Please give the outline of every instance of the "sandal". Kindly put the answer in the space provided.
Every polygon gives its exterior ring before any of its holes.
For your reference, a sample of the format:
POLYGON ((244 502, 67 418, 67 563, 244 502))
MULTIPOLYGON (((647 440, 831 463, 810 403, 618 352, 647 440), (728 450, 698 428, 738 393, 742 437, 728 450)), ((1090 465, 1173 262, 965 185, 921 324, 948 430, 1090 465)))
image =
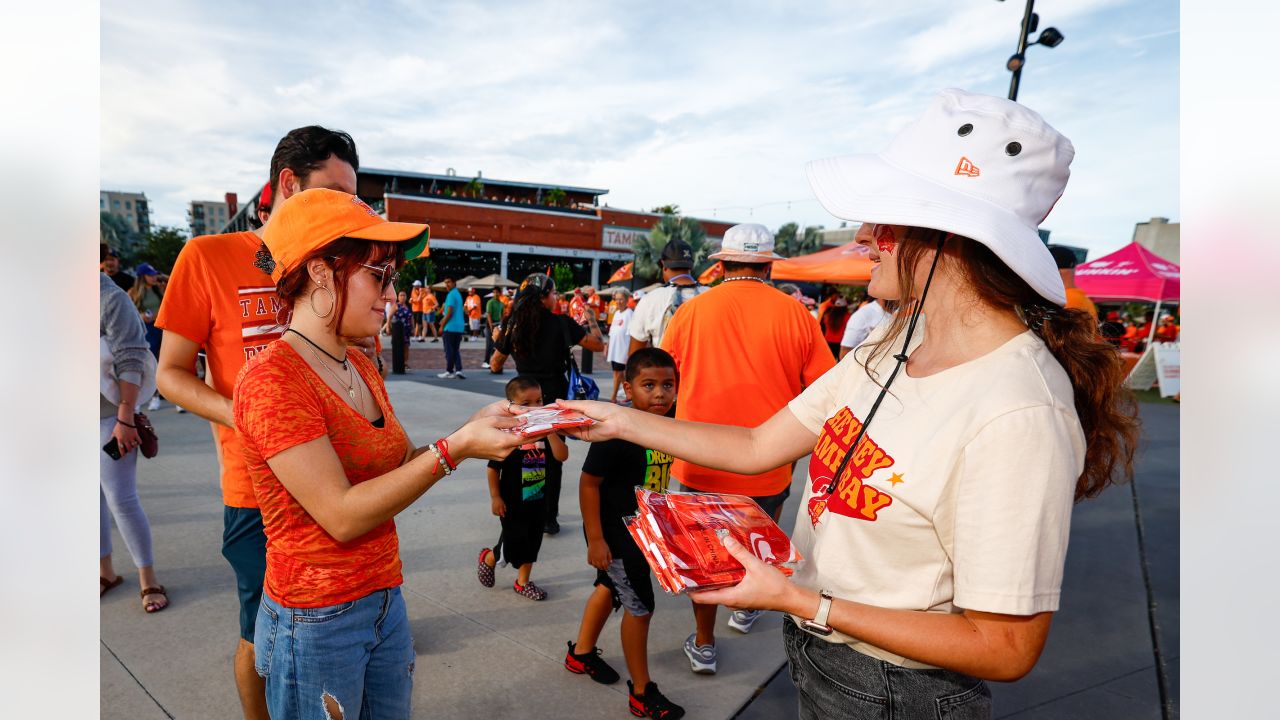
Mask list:
POLYGON ((482 586, 490 588, 494 587, 495 583, 495 568, 488 565, 485 561, 487 554, 493 551, 488 548, 483 548, 479 555, 477 569, 477 576, 479 581, 482 586))
POLYGON ((161 611, 168 607, 168 601, 166 588, 162 585, 157 587, 149 587, 141 590, 140 595, 143 599, 148 595, 160 595, 166 598, 165 604, 161 605, 155 602, 148 603, 144 603, 144 610, 149 614, 161 611))
POLYGON ((117 578, 113 581, 109 581, 104 578, 100 577, 100 597, 104 596, 107 592, 123 583, 124 579, 122 575, 117 575, 117 578))

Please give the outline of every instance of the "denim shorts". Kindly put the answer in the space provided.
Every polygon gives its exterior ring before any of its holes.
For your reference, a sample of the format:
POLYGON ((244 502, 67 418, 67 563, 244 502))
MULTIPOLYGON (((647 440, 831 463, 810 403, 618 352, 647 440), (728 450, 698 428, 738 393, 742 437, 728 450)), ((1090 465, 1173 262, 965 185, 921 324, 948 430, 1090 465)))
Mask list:
POLYGON ((942 720, 986 720, 992 717, 991 694, 984 681, 952 671, 939 669, 908 669, 867 656, 842 643, 829 643, 798 628, 792 620, 785 619, 783 633, 789 671, 799 695, 799 717, 803 720, 842 718, 887 720, 891 718, 926 718, 942 720))
POLYGON ((257 621, 257 638, 255 644, 255 671, 266 680, 266 698, 271 717, 304 720, 329 720, 324 698, 329 695, 342 710, 343 718, 410 718, 415 655, 405 607, 400 587, 377 591, 357 600, 322 608, 287 608, 263 594, 257 621))
POLYGON ((234 571, 240 608, 239 619, 241 638, 250 643, 254 642, 255 621, 262 594, 266 565, 266 539, 261 512, 256 508, 243 508, 224 506, 224 528, 222 552, 234 571))

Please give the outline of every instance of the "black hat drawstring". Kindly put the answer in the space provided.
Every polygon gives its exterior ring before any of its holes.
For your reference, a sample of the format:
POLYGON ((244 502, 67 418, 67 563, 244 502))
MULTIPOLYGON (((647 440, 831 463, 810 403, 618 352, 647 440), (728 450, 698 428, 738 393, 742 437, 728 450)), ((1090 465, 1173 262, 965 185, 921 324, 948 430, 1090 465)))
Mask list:
POLYGON ((826 490, 826 494, 833 493, 848 464, 867 431, 871 422, 898 373, 908 360, 907 351, 912 336, 916 327, 941 254, 947 235, 940 240, 919 300, 912 312, 901 351, 893 356, 896 364, 872 406, 857 435, 846 451, 834 474, 830 483, 826 490))

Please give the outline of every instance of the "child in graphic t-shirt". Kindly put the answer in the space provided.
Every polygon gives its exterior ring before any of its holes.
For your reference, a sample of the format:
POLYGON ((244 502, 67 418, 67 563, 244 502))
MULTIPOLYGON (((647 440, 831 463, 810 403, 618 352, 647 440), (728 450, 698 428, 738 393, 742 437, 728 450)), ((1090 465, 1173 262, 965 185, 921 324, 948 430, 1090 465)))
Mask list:
MULTIPOLYGON (((487 469, 492 511, 501 521, 501 534, 493 548, 484 548, 480 553, 477 568, 478 580, 486 587, 494 587, 496 563, 501 559, 518 569, 518 576, 513 586, 515 592, 533 600, 544 600, 548 595, 529 578, 541 545, 546 512, 545 486, 548 456, 564 463, 568 456, 568 450, 561 436, 554 434, 516 449, 504 461, 489 461, 487 469)), ((540 384, 530 376, 517 376, 506 384, 506 397, 512 404, 533 407, 543 406, 540 384)))
MULTIPOLYGON (((595 681, 608 685, 619 680, 619 674, 602 659, 595 644, 611 612, 622 607, 621 636, 624 658, 632 680, 628 681, 630 710, 634 716, 674 720, 684 715, 684 710, 661 694, 649 675, 647 656, 647 635, 655 603, 652 579, 647 563, 626 529, 622 518, 637 513, 636 486, 657 492, 666 492, 673 457, 618 438, 591 445, 585 460, 580 485, 580 499, 584 528, 588 545, 588 563, 597 569, 595 588, 586 605, 577 641, 569 641, 565 665, 570 672, 588 675, 595 681)), ((624 390, 636 409, 664 416, 675 403, 678 383, 674 358, 659 348, 644 348, 631 355, 625 367, 624 390)))

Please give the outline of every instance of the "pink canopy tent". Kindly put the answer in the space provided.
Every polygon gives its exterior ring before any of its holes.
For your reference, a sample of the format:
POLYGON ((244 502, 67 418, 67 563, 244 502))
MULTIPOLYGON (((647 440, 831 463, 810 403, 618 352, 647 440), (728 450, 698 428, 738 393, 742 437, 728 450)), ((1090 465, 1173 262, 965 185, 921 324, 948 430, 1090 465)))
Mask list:
MULTIPOLYGON (((1103 257, 1077 266, 1075 270, 1075 285, 1095 300, 1142 300, 1156 303, 1154 316, 1158 320, 1162 302, 1180 300, 1180 266, 1159 257, 1134 241, 1119 250, 1103 257)), ((1154 337, 1157 322, 1153 322, 1147 340, 1148 349, 1154 337)))
POLYGON ((1180 293, 1180 267, 1160 257, 1135 242, 1101 258, 1078 265, 1075 269, 1075 284, 1093 300, 1141 300, 1158 303, 1178 300, 1180 293))
POLYGON ((868 250, 855 242, 791 259, 775 261, 770 276, 776 280, 838 284, 861 284, 869 281, 871 269, 876 265, 869 257, 868 250))

